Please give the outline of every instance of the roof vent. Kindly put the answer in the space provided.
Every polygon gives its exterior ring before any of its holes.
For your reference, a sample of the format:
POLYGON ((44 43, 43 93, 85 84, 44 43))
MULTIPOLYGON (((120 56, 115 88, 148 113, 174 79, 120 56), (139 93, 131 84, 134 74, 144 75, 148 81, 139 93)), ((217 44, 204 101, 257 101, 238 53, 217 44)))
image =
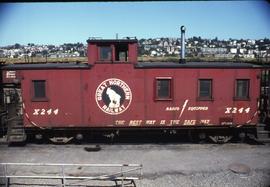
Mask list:
POLYGON ((181 47, 180 56, 181 54, 180 58, 179 63, 186 63, 185 54, 185 33, 186 29, 185 26, 181 26, 181 47))

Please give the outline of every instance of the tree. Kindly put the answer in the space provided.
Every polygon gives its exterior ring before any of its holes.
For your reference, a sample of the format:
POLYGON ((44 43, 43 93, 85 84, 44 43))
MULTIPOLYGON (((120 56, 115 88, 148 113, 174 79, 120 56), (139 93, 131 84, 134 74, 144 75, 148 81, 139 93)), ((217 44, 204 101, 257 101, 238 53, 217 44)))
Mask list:
POLYGON ((146 39, 141 39, 140 38, 139 43, 143 43, 145 40, 146 39))
POLYGON ((14 46, 15 49, 18 49, 22 46, 20 44, 16 43, 14 46))
POLYGON ((48 55, 48 51, 47 50, 43 50, 42 53, 43 57, 48 55))
POLYGON ((48 45, 48 49, 51 50, 56 47, 53 45, 48 45))
POLYGON ((77 43, 77 48, 82 48, 84 45, 81 43, 77 43))

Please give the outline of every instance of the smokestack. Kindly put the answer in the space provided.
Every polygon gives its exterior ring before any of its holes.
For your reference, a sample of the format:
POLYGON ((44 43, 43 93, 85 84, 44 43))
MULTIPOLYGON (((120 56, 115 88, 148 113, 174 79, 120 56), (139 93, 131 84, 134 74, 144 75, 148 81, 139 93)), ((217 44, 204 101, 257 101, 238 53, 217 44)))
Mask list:
POLYGON ((185 55, 185 30, 186 30, 185 26, 181 26, 181 54, 180 58, 179 63, 185 63, 186 62, 185 55))

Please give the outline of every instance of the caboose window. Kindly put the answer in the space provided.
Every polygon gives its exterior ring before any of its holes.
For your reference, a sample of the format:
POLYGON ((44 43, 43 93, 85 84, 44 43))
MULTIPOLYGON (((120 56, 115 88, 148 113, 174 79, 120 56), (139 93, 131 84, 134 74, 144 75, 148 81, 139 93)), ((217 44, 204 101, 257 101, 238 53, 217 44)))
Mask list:
POLYGON ((112 60, 112 50, 110 46, 102 46, 100 47, 99 48, 99 60, 106 61, 106 60, 108 61, 112 60))
POLYGON ((172 85, 172 79, 170 78, 157 78, 156 81, 156 100, 171 100, 172 98, 172 94, 171 87, 172 89, 171 83, 172 85))
POLYGON ((128 60, 128 45, 126 44, 117 44, 119 45, 115 45, 115 60, 118 61, 127 62, 128 60))
POLYGON ((32 81, 33 85, 33 95, 34 99, 42 99, 46 98, 46 81, 44 80, 34 80, 32 81))
POLYGON ((238 99, 248 99, 249 97, 249 80, 247 79, 237 79, 236 82, 236 93, 235 98, 238 99))
POLYGON ((212 79, 200 79, 199 82, 199 99, 212 99, 212 79))

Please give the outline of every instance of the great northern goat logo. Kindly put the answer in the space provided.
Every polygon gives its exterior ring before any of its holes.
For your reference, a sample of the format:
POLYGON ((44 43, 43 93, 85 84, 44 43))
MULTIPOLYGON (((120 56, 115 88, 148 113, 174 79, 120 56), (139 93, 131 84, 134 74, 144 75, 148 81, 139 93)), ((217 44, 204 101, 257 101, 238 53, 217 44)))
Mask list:
POLYGON ((127 110, 132 100, 132 94, 130 89, 128 85, 123 81, 119 79, 113 78, 104 81, 97 87, 95 96, 97 104, 102 111, 108 114, 113 115, 117 115, 122 113, 126 110, 127 110))

